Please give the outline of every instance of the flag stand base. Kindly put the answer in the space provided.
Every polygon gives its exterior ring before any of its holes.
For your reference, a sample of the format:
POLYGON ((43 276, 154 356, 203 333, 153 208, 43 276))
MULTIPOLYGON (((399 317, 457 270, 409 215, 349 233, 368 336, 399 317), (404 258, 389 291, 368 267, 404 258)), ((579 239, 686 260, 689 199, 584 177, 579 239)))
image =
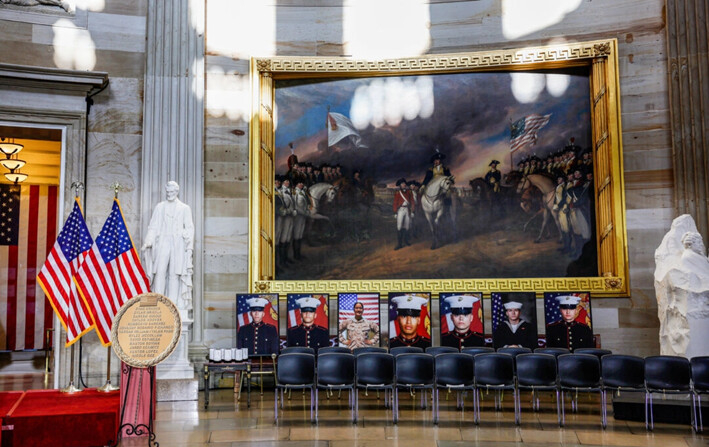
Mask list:
POLYGON ((68 386, 62 389, 60 389, 60 392, 70 394, 81 392, 82 390, 76 387, 74 384, 73 379, 68 386))
MULTIPOLYGON (((138 424, 124 423, 119 427, 117 435, 117 440, 108 444, 109 446, 114 447, 118 446, 124 434, 127 436, 148 436, 148 447, 159 447, 159 443, 156 440, 156 435, 153 430, 153 410, 155 367, 152 366, 147 368, 149 376, 150 387, 149 400, 149 414, 148 425, 144 424, 138 424)), ((127 380, 123 389, 123 395, 120 422, 124 420, 128 400, 127 395, 131 383, 132 373, 134 368, 126 364, 123 365, 123 373, 127 375, 127 380)), ((140 397, 139 395, 136 404, 136 412, 140 405, 140 397)), ((138 380, 143 381, 141 376, 138 380)), ((137 370, 143 369, 141 368, 135 368, 137 370)), ((140 395, 140 388, 138 392, 140 395)))
POLYGON ((115 391, 120 389, 119 387, 112 384, 110 380, 108 380, 104 385, 98 388, 97 387, 97 391, 102 392, 108 392, 115 391))

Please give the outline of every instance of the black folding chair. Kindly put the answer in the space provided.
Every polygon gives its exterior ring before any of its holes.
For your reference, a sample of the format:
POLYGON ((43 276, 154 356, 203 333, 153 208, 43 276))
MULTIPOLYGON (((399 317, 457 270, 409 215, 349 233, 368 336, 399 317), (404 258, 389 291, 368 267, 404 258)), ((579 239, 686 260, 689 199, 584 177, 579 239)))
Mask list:
POLYGON ((607 394, 609 390, 619 395, 621 391, 636 392, 645 392, 644 373, 644 359, 640 357, 627 355, 614 355, 612 354, 603 356, 601 361, 602 381, 602 404, 604 422, 604 426, 607 425, 607 394))
POLYGON ((503 353, 511 355, 513 357, 515 357, 521 354, 532 353, 532 351, 530 348, 522 347, 504 347, 497 349, 498 354, 499 353, 503 353))
POLYGON ((365 346, 363 347, 356 348, 351 352, 356 356, 358 356, 364 353, 369 353, 373 352, 386 353, 388 352, 386 348, 381 347, 369 346, 365 346))
POLYGON ((436 355, 444 353, 456 353, 460 352, 457 348, 448 346, 437 346, 435 347, 429 347, 425 349, 425 352, 435 357, 436 355))
MULTIPOLYGON (((532 405, 533 409, 538 411, 541 407, 537 393, 540 391, 554 391, 556 396, 556 406, 558 422, 560 423, 559 400, 559 390, 557 378, 557 364, 556 357, 550 354, 538 353, 519 354, 515 359, 518 393, 518 400, 521 390, 530 390, 532 394, 532 405)), ((521 402, 517 402, 520 409, 520 420, 521 418, 521 402)))
POLYGON ((313 415, 313 408, 314 404, 316 387, 315 382, 315 358, 313 354, 303 353, 289 353, 279 355, 276 370, 276 388, 274 394, 275 406, 274 421, 278 423, 278 418, 279 396, 281 407, 283 409, 284 392, 294 389, 310 390, 310 414, 311 422, 315 422, 313 415))
POLYGON ((385 408, 389 408, 390 399, 394 392, 395 384, 395 359, 393 355, 385 352, 364 352, 356 356, 356 381, 355 400, 356 416, 358 419, 359 405, 359 390, 364 388, 366 396, 369 390, 384 391, 385 408))
POLYGON ((500 392, 506 390, 512 390, 513 394, 515 421, 516 426, 520 424, 519 415, 517 390, 514 372, 514 358, 509 354, 501 353, 485 353, 474 355, 474 373, 475 377, 474 396, 474 402, 475 406, 474 419, 475 423, 479 425, 480 419, 480 399, 479 394, 481 389, 487 390, 492 389, 496 391, 495 396, 495 406, 496 410, 501 410, 501 399, 500 392))
MULTIPOLYGON (((683 357, 673 356, 653 356, 645 358, 645 401, 646 429, 654 430, 653 403, 652 393, 675 394, 692 394, 690 381, 691 379, 691 368, 689 360, 683 357)), ((694 426, 693 413, 690 411, 692 420, 692 426, 694 426)))
POLYGON ((303 347, 295 346, 293 347, 287 347, 281 350, 281 355, 295 353, 303 353, 315 355, 316 353, 314 349, 309 347, 303 347))
POLYGON ((547 354, 554 355, 555 358, 558 358, 559 355, 568 354, 572 352, 570 350, 566 348, 561 348, 547 347, 545 348, 537 348, 532 352, 539 354, 547 354))
MULTIPOLYGON (((557 358, 558 368, 558 376, 561 395, 561 427, 565 426, 565 406, 564 391, 583 392, 590 393, 595 392, 602 393, 600 363, 597 356, 589 354, 575 354, 569 354, 561 355, 557 358)), ((605 427, 604 412, 602 406, 602 398, 601 400, 601 422, 604 429, 605 427)), ((573 405, 577 405, 572 398, 572 410, 576 408, 573 405)))
POLYGON ((475 381, 474 372, 474 356, 467 354, 454 352, 452 353, 443 353, 439 354, 434 357, 435 369, 435 385, 433 398, 434 402, 434 424, 438 424, 440 414, 439 409, 440 401, 439 392, 442 387, 449 393, 456 390, 457 404, 457 409, 464 410, 464 397, 462 393, 468 390, 474 390, 475 381))
POLYGON ((395 357, 401 354, 408 353, 422 353, 425 351, 421 348, 417 347, 404 346, 400 346, 402 347, 396 347, 389 349, 389 353, 395 356, 395 357))
POLYGON ((476 355, 482 353, 488 353, 495 352, 495 349, 492 347, 464 347, 461 352, 464 353, 472 355, 476 355))
POLYGON ((352 352, 348 347, 340 346, 329 346, 327 347, 323 347, 319 349, 317 354, 319 356, 326 353, 343 353, 352 354, 352 352))
POLYGON ((692 380, 692 397, 694 426, 695 432, 703 432, 703 421, 701 407, 701 394, 709 394, 709 357, 705 356, 695 357, 690 360, 692 380))
POLYGON ((598 348, 578 348, 573 350, 573 353, 582 354, 586 354, 595 355, 600 360, 602 360, 603 356, 609 355, 613 354, 611 350, 598 348))
POLYGON ((335 390, 348 390, 348 405, 352 410, 352 422, 356 424, 356 411, 354 403, 355 397, 355 357, 352 353, 330 352, 318 355, 317 370, 317 377, 315 395, 315 421, 318 422, 319 396, 319 389, 324 389, 330 394, 335 390))
POLYGON ((426 391, 434 389, 435 382, 434 359, 430 354, 420 353, 402 353, 395 356, 396 374, 396 383, 394 395, 394 422, 397 423, 399 418, 399 402, 398 393, 399 389, 407 389, 411 391, 417 390, 421 390, 421 404, 422 408, 426 408, 426 391))

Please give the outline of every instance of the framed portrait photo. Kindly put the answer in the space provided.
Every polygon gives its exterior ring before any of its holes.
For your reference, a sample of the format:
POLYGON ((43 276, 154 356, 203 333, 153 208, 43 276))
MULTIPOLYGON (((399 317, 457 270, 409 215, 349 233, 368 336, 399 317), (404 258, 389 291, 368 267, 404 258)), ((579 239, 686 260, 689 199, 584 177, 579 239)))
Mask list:
POLYGON ((362 347, 373 346, 380 346, 380 309, 379 305, 380 295, 376 293, 338 293, 338 346, 347 346, 351 350, 362 347))
POLYGON ((519 292, 501 293, 491 294, 492 319, 492 336, 495 349, 506 347, 525 347, 533 350, 538 347, 536 297, 534 292, 519 292))
POLYGON ((278 304, 278 294, 237 294, 236 298, 237 312, 237 348, 248 348, 249 356, 258 356, 262 355, 269 356, 274 353, 278 355, 280 348, 278 304))
POLYGON ((431 314, 430 310, 431 294, 427 292, 391 292, 388 299, 389 327, 389 348, 408 346, 419 347, 423 349, 432 346, 431 339, 431 314))
POLYGON ((595 341, 593 333, 591 310, 591 295, 587 292, 545 292, 544 297, 546 342, 548 347, 559 347, 573 350, 577 348, 595 348, 595 341))
POLYGON ((323 347, 330 346, 329 331, 329 315, 328 294, 287 294, 287 301, 288 316, 287 325, 287 336, 286 345, 289 347, 297 346, 313 348, 317 352, 319 348, 323 347))
POLYGON ((251 223, 249 285, 255 292, 304 293, 316 290, 333 294, 348 291, 380 293, 384 297, 391 290, 428 290, 432 293, 476 291, 484 293, 588 290, 596 296, 625 296, 629 293, 617 63, 617 41, 605 40, 473 53, 430 55, 404 59, 367 61, 346 58, 276 57, 252 60, 254 118, 250 122, 250 215, 251 223))
POLYGON ((455 347, 461 350, 465 347, 485 346, 484 332, 483 303, 481 292, 468 292, 458 293, 444 292, 439 295, 440 316, 441 320, 440 328, 441 334, 440 345, 455 347))

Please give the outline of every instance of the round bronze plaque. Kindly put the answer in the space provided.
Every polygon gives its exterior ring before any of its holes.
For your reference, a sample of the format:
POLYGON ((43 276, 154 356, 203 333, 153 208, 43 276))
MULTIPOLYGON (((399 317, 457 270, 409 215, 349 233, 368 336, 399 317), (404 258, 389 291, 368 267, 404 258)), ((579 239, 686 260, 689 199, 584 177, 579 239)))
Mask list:
POLYGON ((155 293, 145 293, 132 298, 121 307, 114 320, 111 334, 113 350, 122 361, 131 366, 141 368, 145 368, 159 364, 171 354, 179 342, 181 331, 181 320, 177 306, 165 296, 155 293))

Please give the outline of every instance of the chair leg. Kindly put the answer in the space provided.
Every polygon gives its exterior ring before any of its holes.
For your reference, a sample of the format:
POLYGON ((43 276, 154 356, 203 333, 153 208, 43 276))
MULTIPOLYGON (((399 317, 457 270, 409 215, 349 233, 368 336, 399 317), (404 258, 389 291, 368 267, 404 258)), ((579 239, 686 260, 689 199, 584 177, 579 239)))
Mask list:
POLYGON ((645 397, 645 423, 646 431, 650 430, 649 429, 648 401, 648 393, 646 390, 645 397))
POLYGON ((278 422, 278 407, 279 401, 278 403, 279 397, 279 391, 277 388, 274 393, 274 423, 277 424, 278 422))
POLYGON ((480 421, 480 415, 479 394, 479 390, 476 388, 473 389, 474 413, 473 417, 475 425, 479 425, 480 421))
POLYGON ((433 421, 434 425, 438 425, 438 421, 439 413, 438 415, 439 407, 439 390, 438 388, 434 388, 432 392, 433 396, 433 421))
POLYGON ((561 390, 561 400, 560 398, 561 414, 560 427, 564 427, 565 425, 565 403, 564 392, 565 391, 561 390))
POLYGON ((698 404, 699 427, 699 431, 703 433, 703 420, 702 413, 701 398, 701 394, 697 394, 698 404))
POLYGON ((519 391, 516 387, 513 391, 514 408, 515 416, 515 425, 519 426, 521 423, 521 400, 519 391))
POLYGON ((557 419, 559 426, 563 426, 561 421, 560 408, 559 390, 558 389, 555 391, 556 397, 556 403, 557 419))
POLYGON ((606 401, 606 392, 603 390, 600 391, 601 397, 601 410, 601 420, 602 428, 605 430, 607 426, 607 421, 606 408, 607 410, 606 401))
POLYGON ((398 388, 397 388, 393 390, 393 406, 394 404, 393 413, 393 423, 396 424, 398 423, 398 416, 399 416, 398 412, 399 408, 398 403, 398 388))

